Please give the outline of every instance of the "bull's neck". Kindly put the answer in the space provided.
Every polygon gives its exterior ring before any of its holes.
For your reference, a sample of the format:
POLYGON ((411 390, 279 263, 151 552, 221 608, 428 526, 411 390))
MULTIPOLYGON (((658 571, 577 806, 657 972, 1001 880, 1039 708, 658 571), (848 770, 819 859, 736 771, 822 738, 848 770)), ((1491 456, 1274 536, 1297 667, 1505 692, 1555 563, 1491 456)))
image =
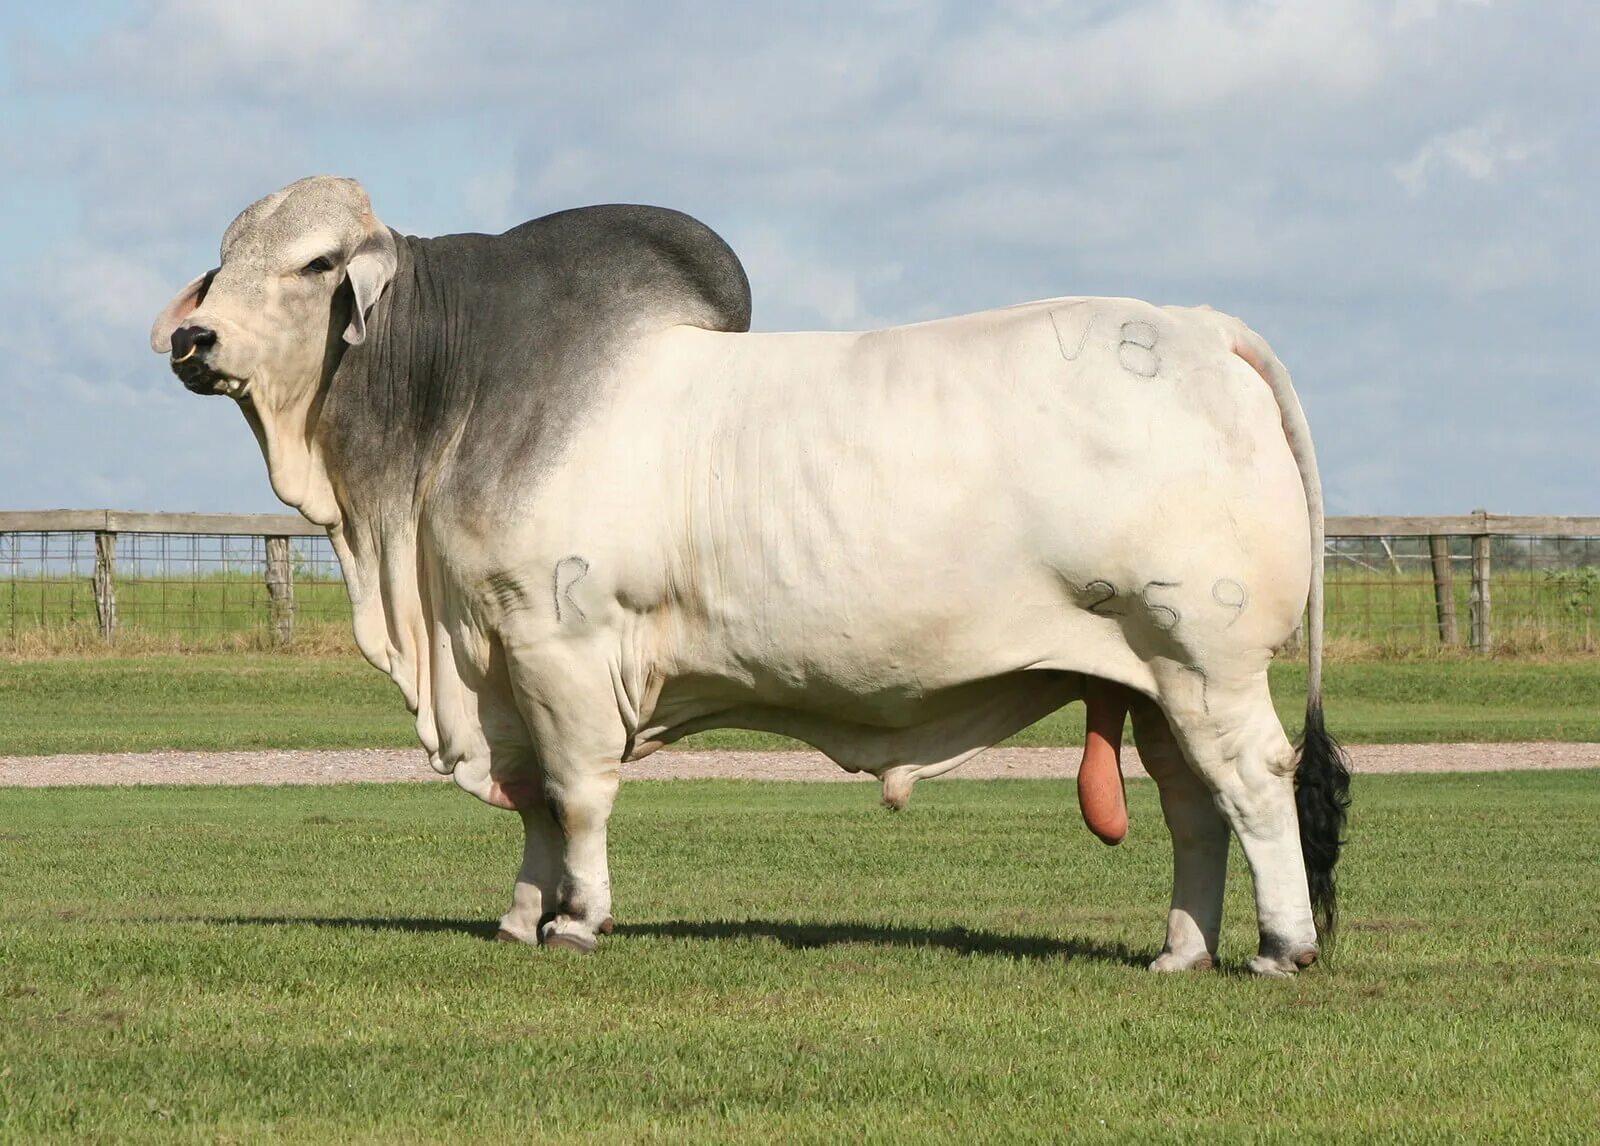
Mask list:
POLYGON ((413 523, 435 472, 444 461, 470 407, 469 383, 453 354, 469 318, 428 240, 397 235, 396 274, 367 319, 367 339, 359 346, 344 348, 325 385, 315 435, 331 476, 341 518, 358 517, 370 523, 398 516, 413 523))
MULTIPOLYGON (((388 671, 400 686, 413 710, 426 709, 426 639, 418 580, 417 533, 431 483, 448 460, 471 405, 470 379, 452 350, 467 332, 468 317, 446 268, 429 240, 396 236, 397 260, 395 276, 367 318, 367 337, 359 346, 334 346, 309 435, 330 496, 336 504, 330 530, 352 600, 357 643, 369 660, 388 671)), ((344 316, 334 315, 336 329, 344 330, 344 316)), ((426 745, 430 734, 418 721, 426 745)))

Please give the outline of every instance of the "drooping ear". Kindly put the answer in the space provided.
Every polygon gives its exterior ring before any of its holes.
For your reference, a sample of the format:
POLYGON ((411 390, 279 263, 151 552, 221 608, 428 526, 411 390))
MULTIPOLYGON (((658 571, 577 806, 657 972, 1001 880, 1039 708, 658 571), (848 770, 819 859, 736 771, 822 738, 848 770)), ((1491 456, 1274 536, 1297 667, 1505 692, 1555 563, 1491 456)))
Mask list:
POLYGON ((351 257, 347 265, 347 274, 354 296, 351 319, 343 335, 344 341, 351 345, 360 345, 366 338, 366 320, 384 290, 393 279, 397 265, 396 241, 389 229, 379 224, 351 257))
POLYGON ((183 320, 201 304, 219 268, 213 268, 189 282, 158 315, 151 329, 150 342, 152 350, 159 354, 168 354, 171 350, 171 335, 183 324, 183 320))

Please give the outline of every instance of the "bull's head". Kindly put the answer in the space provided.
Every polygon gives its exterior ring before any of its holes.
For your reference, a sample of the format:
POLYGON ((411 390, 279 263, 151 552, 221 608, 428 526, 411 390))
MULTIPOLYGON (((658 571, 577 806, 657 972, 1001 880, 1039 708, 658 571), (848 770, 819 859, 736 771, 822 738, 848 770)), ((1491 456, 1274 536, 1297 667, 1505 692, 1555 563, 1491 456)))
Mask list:
POLYGON ((316 388, 338 337, 354 345, 365 340, 367 316, 396 270, 394 235, 374 216, 366 191, 354 180, 317 176, 299 181, 252 204, 233 221, 222 238, 220 266, 193 279, 158 316, 151 331, 151 349, 171 356, 172 369, 191 392, 248 398, 266 409, 281 409, 303 400, 316 388))
POLYGON ((356 345, 366 340, 368 315, 395 274, 398 248, 393 234, 373 214, 366 191, 354 180, 320 176, 301 180, 251 205, 230 224, 222 241, 220 266, 192 280, 157 317, 150 337, 153 350, 170 356, 173 370, 191 392, 234 396, 263 449, 275 493, 315 522, 331 526, 339 520, 337 501, 323 461, 315 421, 323 384, 345 343, 356 345))

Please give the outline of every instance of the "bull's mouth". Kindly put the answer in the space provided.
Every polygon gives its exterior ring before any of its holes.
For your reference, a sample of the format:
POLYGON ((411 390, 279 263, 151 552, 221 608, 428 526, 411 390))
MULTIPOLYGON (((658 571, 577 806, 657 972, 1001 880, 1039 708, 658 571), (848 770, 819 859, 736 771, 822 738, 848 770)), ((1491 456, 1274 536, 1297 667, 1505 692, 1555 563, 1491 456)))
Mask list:
POLYGON ((191 352, 189 358, 172 361, 172 370, 186 388, 193 393, 206 396, 219 395, 241 396, 247 388, 247 382, 218 371, 191 352))

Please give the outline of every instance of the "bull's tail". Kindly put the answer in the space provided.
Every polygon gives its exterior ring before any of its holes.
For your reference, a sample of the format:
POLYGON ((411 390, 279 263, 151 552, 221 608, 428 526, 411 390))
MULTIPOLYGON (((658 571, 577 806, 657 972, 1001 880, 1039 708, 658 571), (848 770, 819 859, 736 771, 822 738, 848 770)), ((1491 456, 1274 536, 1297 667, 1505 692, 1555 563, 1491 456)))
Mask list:
POLYGON ((1310 523, 1312 569, 1306 630, 1308 659, 1307 707, 1295 778, 1296 802, 1302 848, 1313 911, 1323 946, 1330 947, 1336 934, 1337 898, 1334 871, 1342 848, 1349 803, 1350 774, 1346 754, 1325 728, 1322 701, 1322 664, 1324 637, 1324 510, 1320 477, 1308 425, 1286 369, 1261 337, 1240 324, 1233 351, 1254 368, 1271 389, 1279 406, 1284 433, 1301 475, 1310 523))

